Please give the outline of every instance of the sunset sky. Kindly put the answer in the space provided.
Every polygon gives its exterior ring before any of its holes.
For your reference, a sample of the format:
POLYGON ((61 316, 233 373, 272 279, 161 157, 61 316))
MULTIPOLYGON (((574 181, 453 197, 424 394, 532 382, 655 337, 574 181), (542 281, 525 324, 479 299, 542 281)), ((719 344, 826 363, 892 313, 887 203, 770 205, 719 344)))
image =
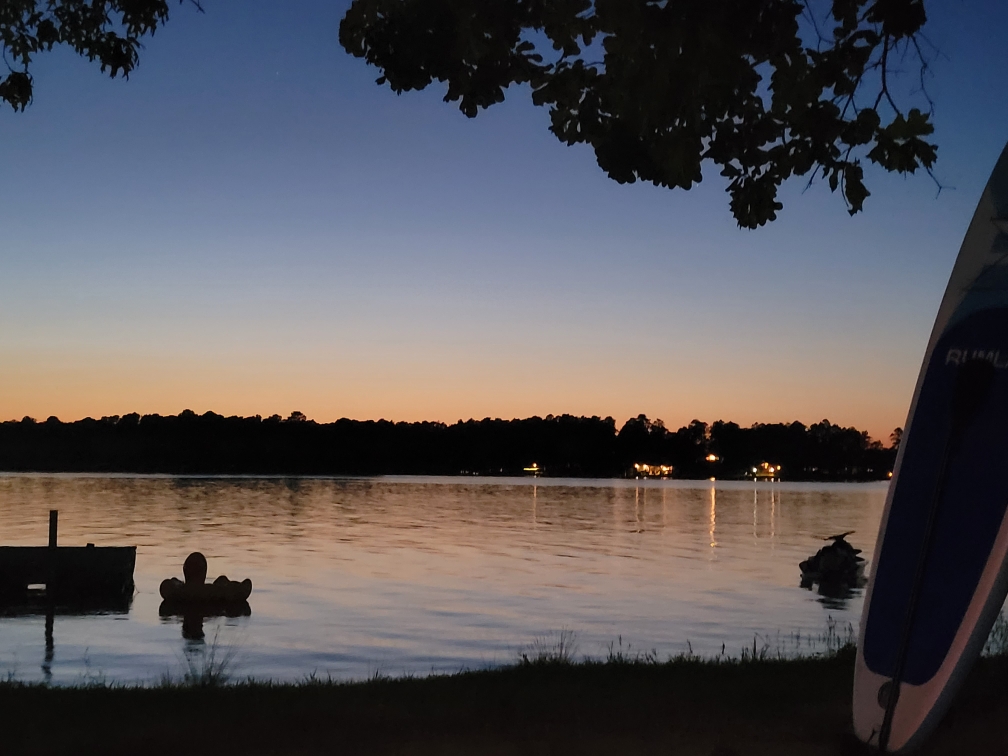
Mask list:
POLYGON ((0 112, 0 420, 196 410, 242 415, 302 412, 315 419, 453 420, 569 413, 625 418, 642 412, 675 428, 691 420, 836 422, 866 429, 881 440, 903 423, 930 329, 963 234, 1008 132, 1007 2, 930 2, 927 34, 941 51, 929 87, 935 103, 941 195, 927 176, 903 178, 868 168, 869 200, 855 219, 822 182, 807 190, 800 179, 785 186, 780 219, 759 231, 738 230, 729 212, 723 181, 709 165, 702 186, 687 193, 644 185, 620 186, 605 177, 588 148, 566 148, 547 132, 547 112, 532 106, 524 90, 471 121, 441 100, 442 88, 398 96, 374 84, 377 72, 341 51, 336 31, 347 2, 204 1, 205 14, 173 5, 173 19, 148 42, 131 80, 108 80, 95 66, 64 51, 40 56, 35 66, 35 103, 24 113, 0 112))

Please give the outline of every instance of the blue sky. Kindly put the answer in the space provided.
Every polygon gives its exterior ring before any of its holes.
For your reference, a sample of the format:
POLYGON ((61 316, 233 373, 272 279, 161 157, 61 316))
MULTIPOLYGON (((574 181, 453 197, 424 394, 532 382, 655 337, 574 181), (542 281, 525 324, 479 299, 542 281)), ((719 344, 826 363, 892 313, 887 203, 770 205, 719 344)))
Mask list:
POLYGON ((472 121, 441 101, 441 89, 398 96, 374 84, 377 72, 341 51, 336 32, 346 2, 206 1, 204 15, 184 7, 150 40, 130 81, 106 79, 95 66, 62 51, 40 56, 35 67, 35 103, 24 113, 0 112, 4 178, 0 192, 0 418, 195 411, 247 414, 300 411, 321 421, 340 417, 442 420, 571 412, 624 418, 642 412, 677 427, 695 417, 753 422, 830 420, 865 428, 878 438, 902 424, 933 320, 959 245, 990 170, 1008 135, 1008 50, 995 30, 1008 28, 1008 4, 931 1, 928 34, 942 52, 929 87, 935 102, 941 195, 927 176, 904 178, 867 170, 872 196, 854 219, 825 185, 786 184, 780 219, 757 232, 736 229, 716 169, 692 192, 616 184, 603 175, 588 148, 562 146, 547 130, 547 115, 521 90, 472 121))

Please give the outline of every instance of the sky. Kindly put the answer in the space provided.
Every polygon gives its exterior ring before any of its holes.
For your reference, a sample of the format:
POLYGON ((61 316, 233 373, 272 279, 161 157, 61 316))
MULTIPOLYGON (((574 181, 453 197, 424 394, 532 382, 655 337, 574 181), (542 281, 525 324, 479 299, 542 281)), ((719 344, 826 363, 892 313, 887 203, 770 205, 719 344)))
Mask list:
POLYGON ((614 183, 598 168, 589 147, 565 147, 547 131, 548 117, 520 88, 472 121, 441 100, 442 88, 399 96, 374 84, 378 72, 343 52, 336 35, 347 1, 204 0, 205 14, 182 5, 142 50, 140 65, 128 81, 108 79, 93 65, 63 50, 43 55, 34 63, 35 101, 24 113, 0 112, 0 419, 55 416, 67 420, 133 412, 173 414, 185 409, 244 415, 301 412, 322 423, 342 417, 415 421, 563 414, 659 418, 672 427, 699 420, 834 422, 857 427, 884 441, 905 418, 925 347, 954 259, 990 171, 1008 136, 1008 49, 999 30, 1008 29, 1008 2, 930 1, 927 35, 940 51, 929 87, 935 106, 940 194, 928 176, 901 177, 867 169, 871 197, 854 219, 824 184, 786 183, 780 219, 755 232, 736 228, 718 171, 706 165, 704 182, 690 192, 614 183))

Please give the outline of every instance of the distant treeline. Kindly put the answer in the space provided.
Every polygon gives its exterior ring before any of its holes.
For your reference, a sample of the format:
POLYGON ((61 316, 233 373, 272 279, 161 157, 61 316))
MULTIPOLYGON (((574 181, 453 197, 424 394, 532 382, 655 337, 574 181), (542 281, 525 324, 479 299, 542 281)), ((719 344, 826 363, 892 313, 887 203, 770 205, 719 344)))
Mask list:
POLYGON ((673 432, 643 415, 628 420, 618 431, 612 417, 545 416, 511 420, 489 419, 448 423, 338 420, 332 423, 316 423, 297 411, 289 417, 226 417, 210 412, 200 415, 188 410, 174 416, 132 414, 64 423, 53 416, 41 423, 31 418, 0 423, 0 471, 300 475, 367 475, 390 474, 441 475, 520 475, 535 462, 549 476, 619 477, 633 475, 633 464, 672 465, 675 478, 740 478, 764 461, 781 468, 784 480, 856 480, 885 479, 893 465, 899 432, 888 449, 858 429, 841 427, 825 420, 807 427, 800 423, 739 425, 721 420, 710 425, 697 420, 673 432))

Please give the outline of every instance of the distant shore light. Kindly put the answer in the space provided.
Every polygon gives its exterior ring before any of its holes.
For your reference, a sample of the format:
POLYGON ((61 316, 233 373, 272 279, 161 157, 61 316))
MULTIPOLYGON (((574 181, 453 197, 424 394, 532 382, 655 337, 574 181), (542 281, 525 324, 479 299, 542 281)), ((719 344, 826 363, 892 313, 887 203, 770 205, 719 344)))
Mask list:
POLYGON ((764 461, 755 467, 751 468, 754 479, 766 479, 773 480, 778 479, 782 469, 782 465, 773 465, 764 461))
POLYGON ((636 476, 645 478, 654 477, 667 478, 672 476, 674 469, 673 465, 665 465, 642 463, 634 463, 633 469, 636 476))

